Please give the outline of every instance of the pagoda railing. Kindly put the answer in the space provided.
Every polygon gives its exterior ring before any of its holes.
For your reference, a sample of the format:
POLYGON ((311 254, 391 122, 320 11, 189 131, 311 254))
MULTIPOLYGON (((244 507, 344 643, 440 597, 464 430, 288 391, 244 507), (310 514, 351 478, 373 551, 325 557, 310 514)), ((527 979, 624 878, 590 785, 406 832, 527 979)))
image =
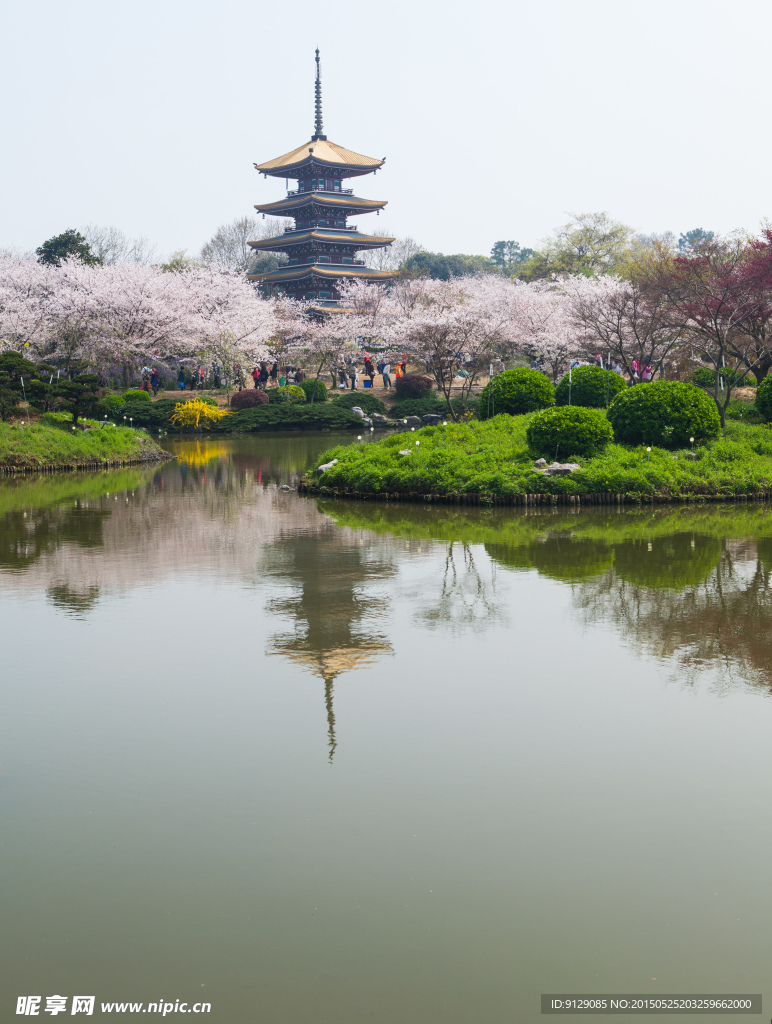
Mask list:
MULTIPOLYGON (((329 230, 338 232, 341 231, 359 231, 356 225, 350 225, 352 226, 336 227, 331 227, 323 226, 320 230, 329 230)), ((301 232, 311 230, 315 230, 315 228, 304 228, 288 227, 284 229, 284 234, 301 232)))
POLYGON ((297 263, 286 264, 285 266, 306 266, 311 264, 329 266, 365 266, 365 260, 353 259, 346 263, 336 262, 333 260, 322 260, 317 257, 315 258, 308 258, 301 260, 297 263))
POLYGON ((287 192, 287 197, 292 197, 300 195, 311 195, 317 192, 327 192, 335 194, 353 195, 353 189, 337 189, 315 188, 317 189, 304 190, 306 189, 292 190, 287 192))

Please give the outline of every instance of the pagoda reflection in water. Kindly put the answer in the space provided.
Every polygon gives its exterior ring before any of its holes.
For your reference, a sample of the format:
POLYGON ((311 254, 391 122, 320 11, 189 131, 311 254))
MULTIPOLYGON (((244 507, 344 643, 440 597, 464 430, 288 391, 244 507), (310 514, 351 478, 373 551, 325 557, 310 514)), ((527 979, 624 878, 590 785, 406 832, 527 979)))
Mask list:
POLYGON ((395 575, 395 567, 376 554, 377 548, 363 546, 356 538, 342 533, 332 526, 319 534, 303 536, 272 546, 269 571, 273 577, 291 585, 294 593, 271 602, 269 610, 294 619, 294 631, 275 634, 268 647, 268 653, 286 657, 322 678, 324 682, 330 762, 337 746, 333 697, 335 679, 342 674, 363 667, 392 652, 392 645, 379 627, 387 611, 388 598, 375 593, 377 586, 395 575))

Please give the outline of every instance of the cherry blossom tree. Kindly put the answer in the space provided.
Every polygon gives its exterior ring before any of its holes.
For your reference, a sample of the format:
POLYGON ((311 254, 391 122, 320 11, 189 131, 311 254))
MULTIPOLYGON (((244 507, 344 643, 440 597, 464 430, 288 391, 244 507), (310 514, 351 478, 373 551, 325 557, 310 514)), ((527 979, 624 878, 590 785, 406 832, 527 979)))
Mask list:
POLYGON ((513 329, 515 347, 524 355, 534 357, 548 365, 554 382, 568 360, 579 351, 576 329, 568 315, 566 297, 556 284, 540 280, 529 283, 513 281, 514 296, 513 329))
POLYGON ((565 316, 575 335, 576 351, 590 358, 598 353, 619 363, 632 382, 634 378, 633 361, 641 367, 650 365, 654 372, 662 370, 664 362, 684 338, 684 324, 672 315, 672 308, 665 292, 649 282, 623 279, 612 275, 589 278, 582 275, 560 277, 559 286, 565 298, 565 316))
POLYGON ((42 345, 47 335, 49 311, 49 299, 54 288, 55 270, 51 266, 38 263, 31 254, 17 252, 0 253, 0 344, 22 351, 28 349, 36 350, 42 345))
POLYGON ((449 416, 457 420, 458 414, 450 401, 456 396, 464 405, 481 374, 488 371, 491 361, 510 355, 516 340, 515 316, 516 310, 515 287, 510 280, 492 275, 480 275, 443 280, 421 279, 400 281, 390 291, 388 301, 380 316, 384 335, 391 344, 409 351, 434 377, 447 403, 449 416))

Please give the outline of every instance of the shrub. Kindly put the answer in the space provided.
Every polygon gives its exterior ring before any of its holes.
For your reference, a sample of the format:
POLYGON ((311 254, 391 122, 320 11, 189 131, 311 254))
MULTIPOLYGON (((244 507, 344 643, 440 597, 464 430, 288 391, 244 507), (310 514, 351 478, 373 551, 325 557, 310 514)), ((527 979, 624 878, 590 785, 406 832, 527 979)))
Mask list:
POLYGON ((720 421, 715 402, 701 389, 689 383, 665 381, 657 381, 628 388, 616 397, 609 408, 608 415, 616 438, 620 443, 656 445, 665 448, 688 448, 692 436, 697 443, 720 434, 720 421))
POLYGON ((107 415, 107 419, 117 420, 124 406, 125 402, 123 396, 118 394, 108 394, 103 397, 98 404, 96 411, 96 415, 101 418, 107 415))
POLYGON ((772 375, 764 378, 758 386, 756 394, 755 403, 756 409, 766 421, 772 420, 772 375))
POLYGON ((625 381, 618 373, 593 365, 576 367, 571 372, 571 379, 569 388, 569 376, 567 372, 558 383, 555 390, 555 403, 559 406, 569 405, 569 389, 570 391, 570 405, 591 408, 606 408, 619 392, 623 391, 627 386, 625 381))
POLYGON ((123 415, 127 417, 127 423, 130 416, 135 427, 144 427, 155 429, 167 428, 171 417, 174 412, 176 404, 174 400, 164 399, 154 402, 148 403, 141 401, 128 403, 123 406, 120 413, 107 416, 120 425, 123 425, 123 415))
POLYGON ((334 400, 335 404, 350 410, 353 406, 358 406, 368 415, 375 413, 385 413, 385 407, 383 402, 366 390, 358 391, 351 391, 343 392, 336 396, 334 400))
POLYGON ((447 403, 435 392, 430 392, 422 398, 414 399, 399 399, 391 406, 390 415, 398 419, 413 415, 420 416, 430 413, 442 415, 447 412, 447 403))
POLYGON ((128 389, 123 396, 124 402, 151 402, 151 395, 145 390, 139 389, 128 389))
POLYGON ((397 397, 401 399, 416 399, 421 398, 433 390, 433 382, 431 378, 425 375, 417 374, 407 374, 403 376, 395 379, 395 389, 397 397))
POLYGON ((591 457, 603 451, 613 439, 613 430, 607 418, 601 411, 571 405, 547 409, 535 415, 527 426, 526 437, 530 450, 537 456, 553 459, 559 455, 563 461, 570 456, 591 457))
POLYGON ((265 405, 269 404, 269 399, 268 395, 265 391, 258 389, 246 389, 237 392, 231 397, 230 404, 232 409, 236 410, 249 409, 259 405, 265 405))
POLYGON ((229 415, 227 411, 214 407, 209 403, 198 398, 177 403, 174 412, 170 418, 171 423, 181 429, 189 429, 207 425, 218 421, 229 415))
MULTIPOLYGON (((715 370, 710 367, 699 367, 690 374, 690 382, 708 391, 713 392, 715 387, 715 370)), ((734 387, 740 380, 740 375, 738 371, 730 367, 725 367, 720 370, 720 381, 725 388, 727 383, 734 387)), ((751 377, 747 384, 754 382, 754 378, 751 377)))
POLYGON ((336 403, 274 404, 234 412, 218 424, 214 424, 212 429, 219 432, 238 433, 247 433, 276 430, 344 430, 356 428, 362 430, 362 420, 348 409, 336 403))
POLYGON ((318 379, 309 379, 301 382, 300 386, 305 394, 307 402, 324 402, 328 400, 328 389, 322 380, 318 379))
POLYGON ((284 385, 266 392, 269 396, 269 401, 272 403, 284 404, 285 403, 300 403, 306 401, 306 394, 302 387, 295 385, 284 385))
POLYGON ((502 372, 493 377, 483 389, 480 400, 480 419, 503 413, 514 415, 540 410, 554 404, 555 389, 548 377, 539 371, 528 368, 519 368, 502 372))

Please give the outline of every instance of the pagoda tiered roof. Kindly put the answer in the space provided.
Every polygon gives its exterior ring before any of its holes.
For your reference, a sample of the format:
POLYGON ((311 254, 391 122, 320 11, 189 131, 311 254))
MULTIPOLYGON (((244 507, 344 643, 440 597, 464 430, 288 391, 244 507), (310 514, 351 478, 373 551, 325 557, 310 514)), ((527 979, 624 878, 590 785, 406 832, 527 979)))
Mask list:
POLYGON ((260 173, 280 177, 297 177, 296 172, 306 165, 318 165, 322 168, 340 168, 342 176, 349 177, 373 172, 383 165, 384 159, 371 158, 348 149, 319 136, 315 137, 293 150, 279 157, 254 166, 260 173))
POLYGON ((346 215, 353 215, 382 209, 387 205, 387 201, 383 201, 364 199, 340 193, 311 191, 307 192, 296 191, 291 193, 283 199, 272 203, 255 205, 255 209, 259 212, 276 216, 294 216, 296 212, 310 206, 316 206, 337 212, 346 215))
POLYGON ((385 281, 393 279, 395 274, 389 271, 379 271, 363 266, 356 266, 337 264, 328 264, 310 263, 281 267, 265 273, 247 275, 249 280, 259 282, 274 284, 280 284, 284 282, 304 280, 314 276, 332 282, 336 279, 346 278, 353 279, 358 278, 370 281, 385 281))
POLYGON ((311 242, 322 242, 338 245, 356 246, 356 250, 384 247, 394 241, 394 237, 368 235, 357 231, 343 231, 332 229, 314 228, 291 231, 275 237, 247 243, 254 249, 265 251, 281 251, 297 244, 311 242))

